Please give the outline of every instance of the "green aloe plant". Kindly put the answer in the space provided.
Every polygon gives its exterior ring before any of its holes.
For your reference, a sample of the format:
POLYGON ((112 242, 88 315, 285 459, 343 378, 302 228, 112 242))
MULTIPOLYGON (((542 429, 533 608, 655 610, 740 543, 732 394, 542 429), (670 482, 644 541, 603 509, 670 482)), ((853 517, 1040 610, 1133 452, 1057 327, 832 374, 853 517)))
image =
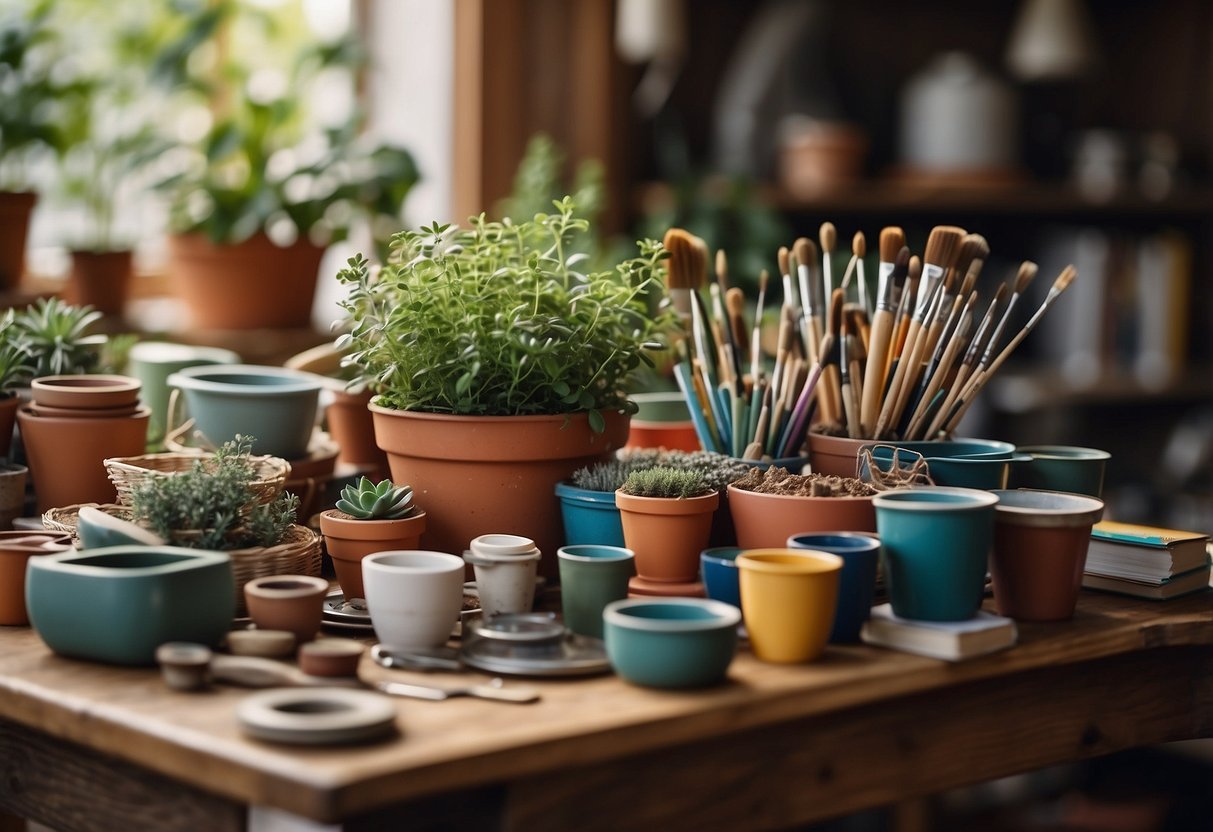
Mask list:
POLYGON ((103 316, 89 306, 79 307, 68 304, 56 297, 39 299, 13 320, 16 336, 22 339, 32 370, 32 377, 93 372, 101 362, 100 350, 107 342, 106 336, 99 334, 88 334, 88 328, 103 316))
POLYGON ((406 485, 397 487, 389 478, 375 484, 364 475, 356 485, 348 485, 342 489, 340 499, 335 503, 338 509, 355 518, 363 520, 382 519, 400 519, 408 516, 414 511, 412 487, 406 485))

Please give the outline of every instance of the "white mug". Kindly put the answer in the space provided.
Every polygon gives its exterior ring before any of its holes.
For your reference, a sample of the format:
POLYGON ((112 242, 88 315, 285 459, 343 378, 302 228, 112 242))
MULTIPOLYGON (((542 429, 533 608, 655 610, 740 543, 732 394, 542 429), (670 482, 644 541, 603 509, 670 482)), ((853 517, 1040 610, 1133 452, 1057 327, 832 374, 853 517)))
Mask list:
POLYGON ((362 560, 365 598, 377 638, 387 649, 402 650, 433 648, 445 645, 460 614, 463 594, 464 562, 454 555, 423 550, 392 550, 372 554, 362 560))

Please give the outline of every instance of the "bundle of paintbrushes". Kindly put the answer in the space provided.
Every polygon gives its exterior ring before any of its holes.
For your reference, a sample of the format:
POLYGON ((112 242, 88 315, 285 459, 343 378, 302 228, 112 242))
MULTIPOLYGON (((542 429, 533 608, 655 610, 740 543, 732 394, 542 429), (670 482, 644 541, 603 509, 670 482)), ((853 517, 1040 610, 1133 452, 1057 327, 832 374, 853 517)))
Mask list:
POLYGON ((783 295, 772 367, 763 360, 761 331, 769 278, 762 272, 752 327, 745 323, 745 299, 740 289, 729 286, 725 254, 717 252, 714 282, 708 282, 709 249, 704 241, 679 228, 667 232, 664 245, 670 253, 667 286, 686 330, 681 359, 674 370, 704 448, 746 459, 778 459, 798 455, 812 421, 828 431, 860 439, 930 439, 950 435, 986 384, 1075 277, 1072 265, 1062 271, 1037 310, 1014 336, 1002 343, 1013 313, 1036 273, 1036 264, 1024 261, 1010 285, 1000 285, 983 313, 975 284, 990 250, 983 237, 948 225, 932 229, 922 258, 911 255, 900 227, 882 229, 876 291, 870 294, 864 266, 866 246, 862 232, 853 235, 851 259, 836 284, 831 259, 838 238, 833 224, 824 223, 820 232, 821 249, 804 237, 777 252, 783 295), (709 283, 707 301, 700 290, 709 283))

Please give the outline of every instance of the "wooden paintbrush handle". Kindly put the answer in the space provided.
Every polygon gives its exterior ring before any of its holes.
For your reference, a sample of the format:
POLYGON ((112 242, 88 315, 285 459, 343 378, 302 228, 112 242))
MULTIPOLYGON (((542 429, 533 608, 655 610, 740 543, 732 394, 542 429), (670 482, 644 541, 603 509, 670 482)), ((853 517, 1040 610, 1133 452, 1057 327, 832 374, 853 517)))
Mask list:
POLYGON ((930 424, 926 433, 926 438, 933 438, 945 427, 948 415, 953 408, 972 369, 972 364, 962 364, 954 381, 944 401, 930 424))
POLYGON ((910 325, 905 342, 905 350, 901 353, 901 357, 897 362, 892 381, 880 412, 875 430, 872 438, 878 439, 883 437, 890 428, 895 426, 894 411, 902 389, 907 370, 907 365, 911 359, 915 341, 921 328, 921 322, 913 321, 910 325))
POLYGON ((862 430, 865 437, 871 437, 879 414, 887 369, 886 360, 894 322, 893 312, 887 310, 877 310, 871 325, 871 339, 868 350, 866 369, 863 378, 863 392, 860 419, 862 430))

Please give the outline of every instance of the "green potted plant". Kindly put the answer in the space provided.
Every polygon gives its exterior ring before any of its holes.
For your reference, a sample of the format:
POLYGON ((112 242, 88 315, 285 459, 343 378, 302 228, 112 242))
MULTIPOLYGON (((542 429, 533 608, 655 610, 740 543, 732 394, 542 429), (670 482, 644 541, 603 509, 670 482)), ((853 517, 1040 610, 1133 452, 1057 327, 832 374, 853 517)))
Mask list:
POLYGON ((78 82, 61 80, 55 69, 62 56, 58 30, 50 24, 54 3, 50 0, 36 0, 30 3, 10 5, 0 15, 0 291, 12 289, 20 282, 24 272, 26 242, 30 217, 37 199, 31 173, 38 165, 64 146, 61 125, 63 110, 80 90, 78 82))
POLYGON ((17 409, 20 403, 16 388, 27 383, 32 374, 30 359, 22 334, 15 322, 15 311, 9 308, 0 318, 0 457, 7 457, 9 453, 17 409))
POLYGON ((631 593, 646 595, 704 595, 698 579, 700 552, 708 547, 713 515, 720 501, 719 492, 698 472, 665 467, 657 467, 632 472, 614 496, 621 515, 625 546, 635 552, 637 575, 630 584, 631 593))
POLYGON ((213 117, 205 136, 178 149, 179 167, 160 184, 170 197, 170 269, 176 288, 190 310, 194 326, 207 329, 309 327, 319 265, 326 246, 345 238, 356 220, 367 220, 374 235, 385 226, 398 226, 403 201, 419 177, 412 156, 402 148, 373 144, 361 135, 362 120, 357 110, 342 124, 320 127, 307 108, 308 92, 321 75, 339 69, 351 74, 360 63, 360 52, 350 40, 297 46, 273 41, 282 26, 261 26, 261 37, 274 43, 274 49, 262 49, 260 58, 277 50, 290 53, 287 65, 273 68, 283 92, 265 88, 266 68, 254 68, 249 53, 239 49, 214 50, 218 63, 199 60, 192 48, 225 30, 238 37, 240 16, 266 14, 242 3, 200 4, 177 40, 166 47, 164 64, 176 63, 177 70, 166 75, 205 95, 194 107, 210 106, 213 117), (217 100, 212 81, 219 76, 237 92, 217 100))
POLYGON ((320 575, 321 540, 313 531, 295 523, 299 499, 285 490, 268 499, 253 486, 259 476, 251 460, 252 437, 239 436, 220 447, 211 458, 199 458, 189 469, 170 476, 148 477, 131 491, 130 519, 173 545, 228 552, 234 573, 237 608, 244 610, 243 584, 255 577, 289 574, 320 575))
POLYGON ((325 539, 326 550, 332 559, 337 578, 347 599, 365 598, 360 561, 373 552, 402 549, 418 549, 420 536, 426 529, 426 514, 413 501, 413 489, 407 485, 396 486, 389 478, 376 483, 364 476, 357 483, 345 486, 335 507, 320 513, 320 527, 325 539))
POLYGON ((652 361, 645 352, 656 347, 667 318, 650 316, 645 296, 660 283, 654 271, 666 254, 657 242, 641 241, 638 255, 609 270, 578 272, 583 258, 568 249, 587 226, 568 197, 554 203, 555 211, 518 222, 475 217, 466 230, 438 224, 394 236, 390 262, 373 276, 366 258, 355 256, 337 278, 351 289, 345 301, 348 333, 337 341, 360 380, 378 394, 371 406, 377 443, 388 453, 393 480, 416 483, 429 515, 426 544, 441 551, 462 551, 471 539, 486 532, 516 533, 533 539, 546 557, 545 572, 553 574, 560 534, 555 485, 581 466, 603 458, 626 441, 630 405, 623 387, 629 374, 652 361))

